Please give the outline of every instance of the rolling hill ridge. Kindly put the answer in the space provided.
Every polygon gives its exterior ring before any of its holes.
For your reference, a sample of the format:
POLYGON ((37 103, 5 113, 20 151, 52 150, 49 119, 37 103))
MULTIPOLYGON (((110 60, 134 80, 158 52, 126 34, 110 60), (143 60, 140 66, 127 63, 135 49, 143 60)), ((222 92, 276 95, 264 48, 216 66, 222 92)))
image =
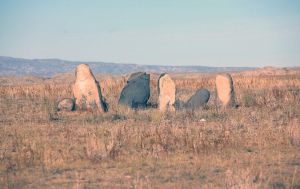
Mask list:
POLYGON ((232 71, 239 71, 252 70, 256 68, 252 67, 219 67, 197 66, 171 66, 149 65, 127 64, 116 63, 98 62, 71 61, 57 59, 32 59, 14 58, 10 57, 0 56, 0 76, 34 76, 51 77, 59 73, 72 72, 78 64, 82 64, 83 63, 88 64, 95 74, 101 73, 105 73, 117 75, 122 74, 138 71, 143 71, 160 73, 165 72, 179 73, 198 72, 211 73, 215 72, 232 71))

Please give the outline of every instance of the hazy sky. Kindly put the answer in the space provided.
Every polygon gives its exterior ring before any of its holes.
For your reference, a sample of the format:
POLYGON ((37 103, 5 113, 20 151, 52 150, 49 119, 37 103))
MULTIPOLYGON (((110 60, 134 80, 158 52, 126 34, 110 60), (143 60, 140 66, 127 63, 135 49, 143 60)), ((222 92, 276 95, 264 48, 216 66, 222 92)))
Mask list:
POLYGON ((0 0, 0 55, 27 58, 58 58, 71 60, 100 61, 145 64, 174 65, 234 66, 300 66, 300 0, 165 0, 42 0, 0 0))

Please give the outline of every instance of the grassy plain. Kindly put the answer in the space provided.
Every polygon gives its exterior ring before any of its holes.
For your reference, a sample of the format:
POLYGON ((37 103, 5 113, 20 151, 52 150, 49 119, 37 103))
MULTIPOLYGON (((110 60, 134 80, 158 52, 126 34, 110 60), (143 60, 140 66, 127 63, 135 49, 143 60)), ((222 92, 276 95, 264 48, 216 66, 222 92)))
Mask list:
POLYGON ((60 78, 26 82, 22 79, 9 86, 9 78, 1 78, 0 89, 0 188, 300 188, 300 72, 291 75, 247 76, 233 73, 233 77, 239 108, 225 110, 219 107, 215 98, 214 75, 206 74, 173 74, 177 89, 177 99, 186 100, 199 88, 204 87, 209 89, 212 94, 207 108, 198 111, 180 110, 163 114, 156 110, 157 94, 156 84, 157 75, 152 75, 150 105, 148 109, 136 111, 117 106, 118 97, 125 83, 125 78, 98 76, 103 94, 110 106, 109 112, 104 114, 89 112, 58 112, 55 107, 58 99, 72 96, 71 85, 74 77, 60 78))

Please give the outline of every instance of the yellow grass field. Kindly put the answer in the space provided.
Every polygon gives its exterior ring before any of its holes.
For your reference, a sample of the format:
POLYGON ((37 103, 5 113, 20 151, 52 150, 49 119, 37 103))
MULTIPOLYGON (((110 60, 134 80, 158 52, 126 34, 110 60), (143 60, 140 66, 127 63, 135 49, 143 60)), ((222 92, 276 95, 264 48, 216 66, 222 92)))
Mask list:
POLYGON ((89 112, 58 112, 55 107, 59 98, 72 97, 71 85, 74 79, 71 73, 49 79, 21 78, 0 78, 0 188, 119 188, 295 188, 300 189, 300 71, 291 74, 283 75, 245 75, 237 73, 232 74, 239 108, 224 110, 218 106, 215 95, 215 74, 171 74, 176 84, 176 97, 185 101, 199 88, 204 87, 210 90, 211 96, 208 107, 198 111, 181 110, 162 114, 154 107, 157 102, 157 74, 151 74, 151 88, 150 107, 144 110, 131 110, 117 105, 119 95, 126 81, 125 77, 97 75, 103 94, 110 106, 109 112, 104 114, 89 112))

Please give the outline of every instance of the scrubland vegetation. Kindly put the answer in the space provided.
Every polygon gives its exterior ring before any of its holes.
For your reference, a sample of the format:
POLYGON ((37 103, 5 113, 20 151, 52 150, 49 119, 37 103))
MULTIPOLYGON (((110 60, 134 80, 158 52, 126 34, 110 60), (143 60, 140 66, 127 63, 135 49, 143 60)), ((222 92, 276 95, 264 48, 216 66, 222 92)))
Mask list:
POLYGON ((240 106, 236 109, 224 109, 220 108, 215 97, 214 75, 189 74, 183 75, 172 75, 176 84, 178 99, 185 101, 198 89, 202 87, 208 88, 212 93, 208 106, 202 110, 194 111, 181 109, 175 112, 160 113, 155 107, 157 102, 156 78, 151 79, 151 95, 148 108, 144 110, 131 110, 117 105, 119 94, 125 84, 125 79, 99 79, 103 94, 110 106, 109 113, 99 114, 92 112, 57 112, 56 105, 58 99, 72 96, 71 82, 48 82, 28 85, 20 84, 0 85, 0 188, 300 188, 300 73, 292 75, 276 76, 243 76, 239 74, 233 75, 237 101, 240 106))

